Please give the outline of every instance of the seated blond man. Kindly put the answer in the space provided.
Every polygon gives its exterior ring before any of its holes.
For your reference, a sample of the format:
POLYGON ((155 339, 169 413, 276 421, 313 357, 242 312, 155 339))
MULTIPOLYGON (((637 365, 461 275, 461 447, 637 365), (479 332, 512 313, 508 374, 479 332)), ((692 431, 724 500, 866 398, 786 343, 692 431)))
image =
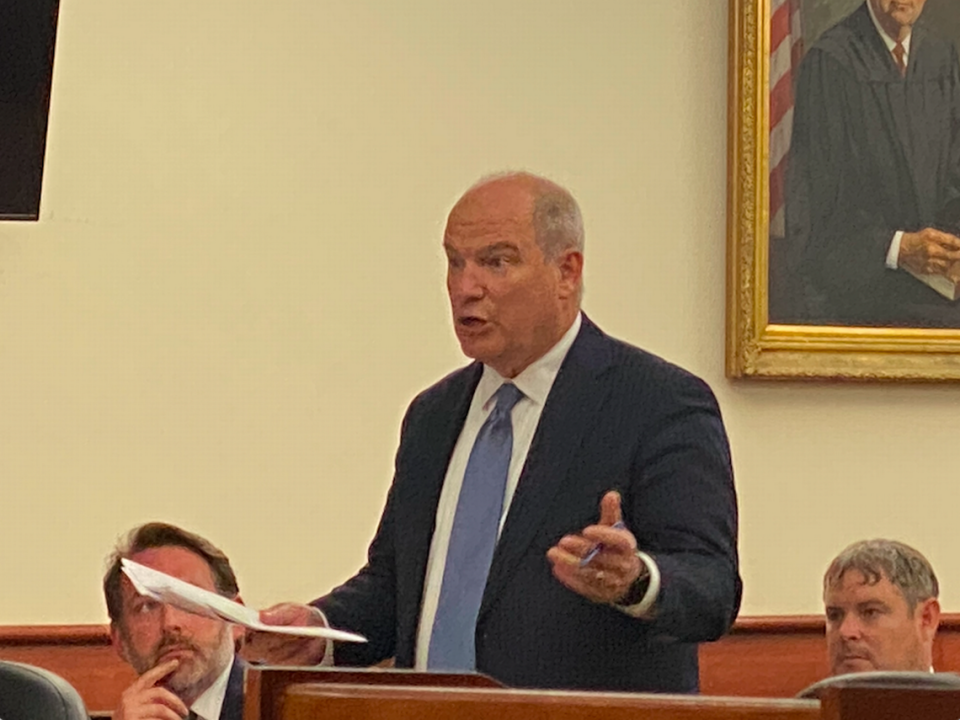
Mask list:
POLYGON ((940 617, 939 584, 929 561, 918 551, 900 542, 880 539, 857 542, 843 550, 833 561, 825 573, 823 586, 826 621, 826 635, 831 675, 870 671, 932 671, 932 648, 940 617))

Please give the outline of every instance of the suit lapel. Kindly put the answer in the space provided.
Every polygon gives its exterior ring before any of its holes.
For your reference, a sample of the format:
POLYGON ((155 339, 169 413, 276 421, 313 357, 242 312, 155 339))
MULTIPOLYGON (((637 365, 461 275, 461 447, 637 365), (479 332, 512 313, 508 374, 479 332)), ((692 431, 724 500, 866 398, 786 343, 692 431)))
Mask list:
POLYGON ((515 493, 495 551, 479 615, 480 620, 490 608, 511 576, 541 526, 552 499, 566 477, 571 463, 580 448, 586 430, 594 424, 594 416, 600 411, 608 389, 601 380, 601 374, 611 364, 610 349, 601 331, 584 316, 582 328, 563 363, 545 404, 515 493))

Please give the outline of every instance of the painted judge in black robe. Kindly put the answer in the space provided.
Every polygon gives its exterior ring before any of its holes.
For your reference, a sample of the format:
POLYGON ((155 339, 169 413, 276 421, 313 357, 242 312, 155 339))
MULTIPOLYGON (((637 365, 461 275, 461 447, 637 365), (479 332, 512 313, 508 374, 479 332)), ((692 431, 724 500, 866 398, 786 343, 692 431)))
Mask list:
MULTIPOLYGON (((771 286, 770 321, 835 325, 960 327, 960 301, 950 302, 902 269, 908 265, 941 271, 951 260, 960 213, 949 209, 959 196, 958 165, 960 158, 960 69, 955 47, 920 25, 912 26, 906 74, 902 74, 865 5, 825 32, 809 51, 800 66, 787 183, 787 239, 771 245, 771 274, 781 267, 794 291, 783 304, 771 286), (896 232, 904 231, 903 245, 915 254, 900 253, 897 270, 886 267, 887 254, 896 232), (932 251, 915 243, 935 240, 932 251), (931 235, 933 227, 948 231, 946 235, 931 235)), ((915 0, 915 15, 921 10, 924 0, 915 0)), ((866 0, 877 8, 890 2, 866 0)))

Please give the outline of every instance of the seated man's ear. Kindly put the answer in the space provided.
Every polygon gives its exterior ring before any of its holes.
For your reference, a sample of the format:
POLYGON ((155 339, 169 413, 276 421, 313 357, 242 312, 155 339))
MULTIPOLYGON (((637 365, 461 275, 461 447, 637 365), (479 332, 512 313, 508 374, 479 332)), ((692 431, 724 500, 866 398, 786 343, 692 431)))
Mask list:
MULTIPOLYGON (((239 653, 243 646, 246 633, 246 629, 242 626, 234 624, 231 629, 231 630, 234 641, 235 652, 239 653)), ((242 598, 239 594, 232 599, 241 605, 245 605, 245 604, 242 598)))
POLYGON ((938 599, 934 598, 930 598, 919 604, 918 611, 920 614, 920 623, 921 631, 925 640, 932 642, 939 625, 941 611, 938 599))
POLYGON ((129 659, 121 636, 121 632, 116 622, 111 621, 110 626, 111 645, 120 657, 123 660, 129 664, 129 659))

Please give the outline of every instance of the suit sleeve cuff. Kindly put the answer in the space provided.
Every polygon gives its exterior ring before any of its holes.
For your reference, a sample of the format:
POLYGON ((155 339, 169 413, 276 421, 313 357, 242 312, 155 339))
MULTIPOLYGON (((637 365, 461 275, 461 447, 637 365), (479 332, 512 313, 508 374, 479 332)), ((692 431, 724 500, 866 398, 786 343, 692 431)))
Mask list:
POLYGON ((897 231, 894 235, 888 250, 886 258, 886 267, 889 269, 896 270, 899 266, 898 261, 901 243, 903 235, 903 231, 897 231))
POLYGON ((632 617, 640 619, 649 619, 653 617, 654 611, 654 605, 659 594, 661 583, 660 571, 654 559, 645 552, 637 550, 636 555, 646 567, 648 574, 649 580, 646 592, 639 602, 628 606, 613 604, 616 609, 632 617))

